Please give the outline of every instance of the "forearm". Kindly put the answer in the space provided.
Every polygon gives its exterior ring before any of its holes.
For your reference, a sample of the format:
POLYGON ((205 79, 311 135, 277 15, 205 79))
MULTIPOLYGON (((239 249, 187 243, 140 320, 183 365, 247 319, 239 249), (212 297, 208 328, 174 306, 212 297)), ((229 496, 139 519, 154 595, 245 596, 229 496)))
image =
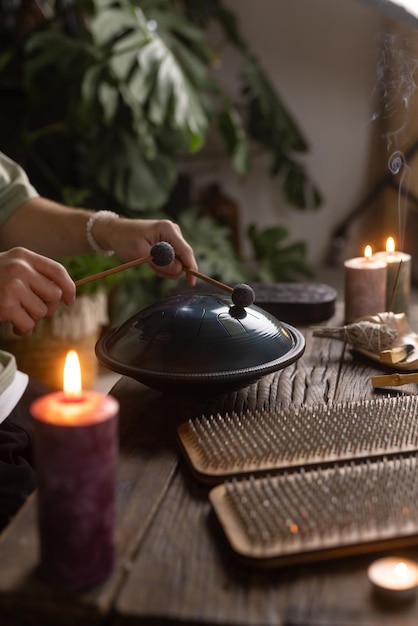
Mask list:
MULTIPOLYGON (((34 198, 21 205, 4 224, 0 230, 0 249, 9 249, 17 246, 25 248, 54 259, 70 256, 88 254, 93 252, 87 236, 87 224, 94 212, 86 209, 66 207, 43 198, 34 198)), ((176 256, 175 261, 165 268, 155 268, 159 275, 174 278, 180 277, 184 266, 197 270, 197 266, 192 249, 183 237, 180 228, 170 220, 158 219, 130 219, 103 212, 91 225, 90 233, 101 250, 112 250, 121 261, 129 261, 149 255, 152 245, 165 240, 173 246, 176 256)), ((187 279, 190 285, 195 284, 195 278, 188 274, 187 279)))
POLYGON ((49 257, 56 258, 72 255, 90 253, 91 249, 87 241, 86 232, 87 221, 93 212, 89 210, 69 208, 43 198, 35 198, 29 200, 20 206, 7 221, 0 230, 0 247, 5 250, 17 246, 24 247, 49 257))
MULTIPOLYGON (((94 211, 81 208, 68 207, 40 197, 26 201, 16 210, 0 230, 0 248, 7 249, 18 246, 26 248, 54 259, 75 255, 90 254, 94 251, 87 238, 87 224, 94 211)), ((116 214, 102 212, 92 225, 90 231, 98 247, 103 250, 114 250, 117 257, 124 261, 148 255, 151 245, 159 240, 158 220, 118 218, 116 214)))

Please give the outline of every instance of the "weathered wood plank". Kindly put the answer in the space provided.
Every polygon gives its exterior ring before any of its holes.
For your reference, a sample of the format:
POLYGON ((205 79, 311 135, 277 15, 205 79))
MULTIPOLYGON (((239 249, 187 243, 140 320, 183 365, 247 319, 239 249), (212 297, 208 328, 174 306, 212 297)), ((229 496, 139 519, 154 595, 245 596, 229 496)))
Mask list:
MULTIPOLYGON (((204 624, 263 626, 297 625, 346 626, 390 626, 394 617, 372 597, 366 574, 367 565, 375 556, 359 557, 276 570, 260 571, 241 564, 235 558, 214 517, 207 499, 208 489, 194 480, 188 467, 182 463, 170 489, 160 507, 133 563, 131 572, 118 596, 116 606, 116 624, 121 625, 133 622, 137 624, 159 619, 204 624)), ((369 378, 380 370, 376 365, 359 357, 340 342, 313 338, 311 329, 305 329, 306 349, 302 359, 284 370, 268 377, 237 399, 235 409, 270 408, 274 406, 309 405, 376 397, 369 378)), ((417 605, 402 607, 402 624, 411 625, 418 619, 417 605)), ((403 393, 412 393, 411 389, 404 389, 403 393)))
POLYGON ((266 605, 266 590, 258 588, 254 584, 257 578, 253 572, 234 567, 230 559, 229 549, 218 535, 217 529, 211 526, 210 511, 206 491, 191 482, 185 472, 179 472, 138 555, 130 575, 117 601, 116 610, 119 620, 115 622, 122 625, 125 619, 136 617, 139 624, 151 618, 162 618, 200 623, 245 624, 266 624, 273 623, 277 626, 284 623, 277 608, 285 592, 286 576, 282 576, 282 586, 274 587, 274 595, 278 600, 273 604, 266 605), (265 621, 267 609, 270 613, 271 620, 265 621))
MULTIPOLYGON (((211 513, 206 490, 191 479, 186 468, 182 466, 157 514, 134 563, 130 575, 117 599, 115 623, 119 626, 132 623, 141 624, 153 619, 167 619, 177 623, 220 624, 228 626, 280 626, 284 625, 359 626, 391 626, 395 624, 411 626, 418 621, 418 604, 401 606, 398 612, 387 613, 387 607, 376 601, 367 579, 367 566, 376 556, 368 556, 273 570, 259 570, 242 565, 234 557, 211 513)), ((408 556, 417 558, 417 551, 408 551, 408 556)))
MULTIPOLYGON (((375 396, 369 377, 383 371, 377 365, 355 355, 340 342, 312 337, 312 329, 306 328, 306 352, 296 363, 241 391, 213 398, 187 397, 167 397, 125 377, 112 390, 121 405, 120 435, 121 449, 118 486, 118 562, 114 575, 105 583, 73 597, 58 594, 44 584, 38 573, 38 541, 36 529, 36 497, 31 498, 0 539, 0 624, 6 626, 36 625, 73 626, 107 624, 111 616, 121 625, 156 619, 242 626, 273 626, 306 624, 330 626, 370 626, 391 624, 390 618, 374 604, 365 580, 366 558, 262 572, 238 564, 214 518, 207 497, 209 488, 197 483, 182 459, 176 441, 176 428, 182 421, 205 414, 327 403, 375 396)), ((402 613, 402 626, 417 623, 417 607, 413 604, 402 613)), ((416 393, 416 385, 410 385, 388 393, 416 393)), ((341 305, 329 324, 341 325, 341 305)))

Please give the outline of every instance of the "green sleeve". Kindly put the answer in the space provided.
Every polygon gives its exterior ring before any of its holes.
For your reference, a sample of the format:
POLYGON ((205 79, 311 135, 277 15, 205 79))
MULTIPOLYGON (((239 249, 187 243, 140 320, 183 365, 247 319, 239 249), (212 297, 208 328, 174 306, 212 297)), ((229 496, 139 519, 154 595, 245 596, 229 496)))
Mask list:
POLYGON ((31 185, 27 176, 23 169, 15 162, 8 158, 4 153, 0 152, 0 227, 4 224, 14 211, 26 201, 39 195, 35 188, 31 185))
POLYGON ((17 367, 15 357, 11 354, 5 351, 1 350, 0 353, 0 394, 4 392, 10 385, 13 381, 17 370, 17 367))

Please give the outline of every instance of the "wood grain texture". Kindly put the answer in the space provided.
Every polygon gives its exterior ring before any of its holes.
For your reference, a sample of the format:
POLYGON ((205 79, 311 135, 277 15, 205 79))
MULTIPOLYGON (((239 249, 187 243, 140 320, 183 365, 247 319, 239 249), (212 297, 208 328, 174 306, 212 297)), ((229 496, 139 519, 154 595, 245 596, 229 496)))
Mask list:
MULTIPOLYGON (((170 483, 178 461, 178 455, 173 446, 165 445, 163 437, 159 442, 154 432, 155 421, 140 420, 136 408, 138 401, 138 391, 135 383, 133 391, 121 382, 120 453, 120 461, 118 475, 118 559, 113 575, 103 584, 69 597, 67 593, 52 589, 44 583, 38 571, 39 547, 36 523, 36 494, 29 500, 0 538, 0 560, 8 566, 0 568, 0 615, 12 614, 16 624, 66 624, 63 615, 70 625, 101 623, 109 612, 116 592, 129 570, 131 561, 170 483), (153 454, 157 445, 159 454, 153 454)), ((147 393, 148 389, 141 386, 141 390, 147 393)))
POLYGON ((386 608, 374 601, 366 575, 367 566, 377 556, 348 558, 336 561, 264 571, 249 568, 236 561, 213 516, 207 503, 205 490, 191 481, 186 468, 181 468, 151 527, 116 603, 117 624, 133 623, 140 624, 163 618, 183 623, 264 626, 290 625, 361 626, 412 625, 418 617, 417 605, 402 607, 401 613, 387 614, 386 608))
MULTIPOLYGON (((306 351, 297 362, 241 391, 213 398, 168 397, 128 378, 122 378, 111 392, 120 401, 120 463, 118 479, 118 562, 113 576, 102 585, 71 597, 56 593, 44 584, 38 573, 38 543, 36 527, 36 496, 31 498, 0 538, 0 626, 43 625, 65 626, 146 624, 150 621, 246 626, 358 626, 415 625, 418 621, 418 604, 409 605, 394 615, 374 601, 366 577, 366 568, 370 557, 355 558, 268 571, 260 571, 246 567, 235 558, 214 517, 207 496, 209 488, 195 481, 177 446, 176 429, 183 420, 214 412, 239 411, 316 404, 371 397, 381 392, 372 389, 370 378, 382 372, 377 364, 355 354, 341 342, 312 336, 312 329, 305 327, 306 351)), ((395 390, 385 389, 384 394, 417 393, 413 384, 395 390)), ((330 325, 341 324, 343 310, 340 304, 330 325)), ((418 556, 409 550, 409 557, 418 556)))

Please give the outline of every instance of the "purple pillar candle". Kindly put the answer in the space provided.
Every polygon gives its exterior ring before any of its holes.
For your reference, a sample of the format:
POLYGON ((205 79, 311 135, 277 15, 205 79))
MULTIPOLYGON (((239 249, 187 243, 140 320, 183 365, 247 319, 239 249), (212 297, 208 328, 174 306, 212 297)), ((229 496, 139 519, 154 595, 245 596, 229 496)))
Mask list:
POLYGON ((116 510, 116 477, 118 454, 117 424, 119 405, 115 398, 90 391, 83 391, 74 397, 64 391, 45 395, 32 403, 31 410, 35 423, 35 461, 39 479, 38 496, 38 516, 42 573, 53 584, 74 589, 89 586, 104 580, 112 573, 115 560, 116 510))

